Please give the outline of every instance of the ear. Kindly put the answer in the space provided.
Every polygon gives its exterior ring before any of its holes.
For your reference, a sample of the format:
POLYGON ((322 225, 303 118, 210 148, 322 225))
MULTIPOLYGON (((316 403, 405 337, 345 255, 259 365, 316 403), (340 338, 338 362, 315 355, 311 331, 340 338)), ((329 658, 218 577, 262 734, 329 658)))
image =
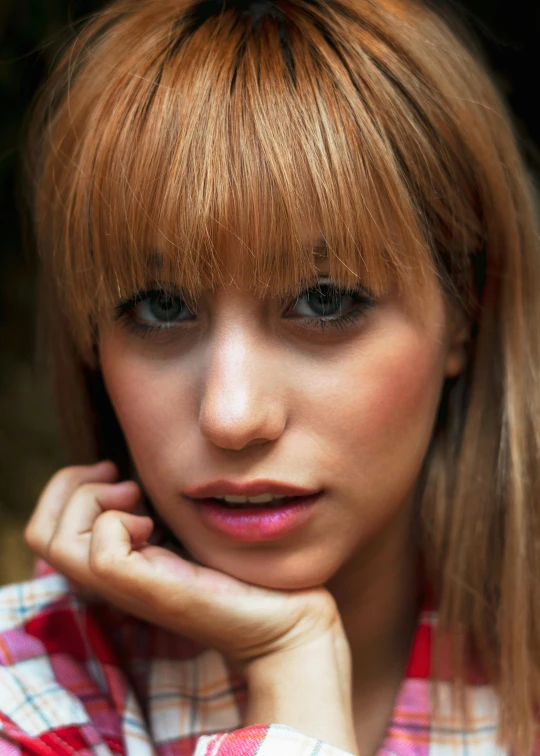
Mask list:
POLYGON ((468 345, 470 341, 472 324, 470 318, 467 314, 462 306, 455 306, 449 309, 448 318, 447 341, 447 350, 445 364, 445 376, 448 378, 454 378, 460 375, 465 368, 468 360, 468 345))

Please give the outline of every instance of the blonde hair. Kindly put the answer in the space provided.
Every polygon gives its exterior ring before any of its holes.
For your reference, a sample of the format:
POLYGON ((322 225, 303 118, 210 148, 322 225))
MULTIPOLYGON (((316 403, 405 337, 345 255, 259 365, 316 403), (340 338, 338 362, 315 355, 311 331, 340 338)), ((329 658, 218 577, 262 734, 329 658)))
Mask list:
POLYGON ((324 234, 331 276, 343 287, 364 282, 377 294, 395 282, 419 317, 429 288, 437 284, 470 315, 472 330, 468 367, 459 378, 447 381, 421 482, 422 550, 440 610, 440 624, 455 640, 455 683, 461 685, 469 639, 495 686, 501 703, 501 738, 521 755, 530 752, 536 731, 535 716, 540 701, 540 529, 538 509, 540 445, 539 252, 533 193, 504 107, 479 58, 455 27, 430 5, 413 0, 264 0, 255 1, 119 0, 87 22, 65 50, 37 104, 30 139, 29 163, 36 239, 42 260, 42 319, 49 324, 49 343, 74 461, 85 462, 107 455, 127 465, 128 453, 106 396, 94 358, 95 324, 100 312, 154 281, 175 281, 192 297, 228 279, 228 254, 241 263, 239 281, 260 295, 296 293, 315 273, 313 253, 302 241, 301 227, 307 213, 316 217, 324 234))

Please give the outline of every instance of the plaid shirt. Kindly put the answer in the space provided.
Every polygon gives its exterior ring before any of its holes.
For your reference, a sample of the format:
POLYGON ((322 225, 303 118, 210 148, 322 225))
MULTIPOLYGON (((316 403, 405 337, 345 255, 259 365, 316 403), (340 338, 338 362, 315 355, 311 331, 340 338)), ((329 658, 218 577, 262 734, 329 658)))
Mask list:
MULTIPOLYGON (((0 756, 109 756, 114 754, 132 756, 348 756, 342 750, 279 723, 242 726, 247 697, 245 683, 230 669, 221 653, 140 620, 100 600, 80 597, 67 579, 37 559, 34 580, 0 588, 0 756)), ((501 756, 508 753, 496 744, 498 708, 493 690, 482 682, 468 687, 473 714, 466 729, 449 706, 450 683, 441 683, 441 702, 446 713, 435 726, 430 717, 430 641, 435 615, 426 610, 421 614, 407 670, 379 756, 501 756)))

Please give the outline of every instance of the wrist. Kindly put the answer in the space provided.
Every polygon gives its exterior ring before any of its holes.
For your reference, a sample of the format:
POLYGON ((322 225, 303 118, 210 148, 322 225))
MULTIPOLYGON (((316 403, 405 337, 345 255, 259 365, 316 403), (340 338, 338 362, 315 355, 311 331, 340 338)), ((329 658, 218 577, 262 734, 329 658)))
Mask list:
POLYGON ((245 672, 248 689, 248 702, 245 725, 256 724, 280 724, 287 725, 311 737, 319 739, 350 753, 357 753, 357 747, 352 710, 352 677, 350 648, 342 628, 330 630, 320 637, 258 659, 250 663, 245 672))

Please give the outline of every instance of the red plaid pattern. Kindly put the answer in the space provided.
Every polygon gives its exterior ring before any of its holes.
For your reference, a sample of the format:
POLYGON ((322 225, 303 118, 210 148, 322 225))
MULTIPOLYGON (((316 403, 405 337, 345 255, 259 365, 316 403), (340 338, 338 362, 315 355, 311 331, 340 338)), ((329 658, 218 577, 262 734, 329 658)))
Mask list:
MULTIPOLYGON (((245 683, 230 669, 221 653, 141 621, 99 600, 80 597, 67 579, 38 559, 34 580, 0 588, 0 756, 291 756, 346 756, 344 751, 281 724, 242 726, 247 695, 245 683)), ((472 715, 466 729, 451 708, 449 683, 441 683, 442 714, 435 725, 430 716, 432 685, 429 679, 431 635, 436 616, 426 610, 421 615, 408 667, 379 756, 502 756, 508 753, 497 744, 498 705, 492 689, 480 680, 468 687, 472 715)))

